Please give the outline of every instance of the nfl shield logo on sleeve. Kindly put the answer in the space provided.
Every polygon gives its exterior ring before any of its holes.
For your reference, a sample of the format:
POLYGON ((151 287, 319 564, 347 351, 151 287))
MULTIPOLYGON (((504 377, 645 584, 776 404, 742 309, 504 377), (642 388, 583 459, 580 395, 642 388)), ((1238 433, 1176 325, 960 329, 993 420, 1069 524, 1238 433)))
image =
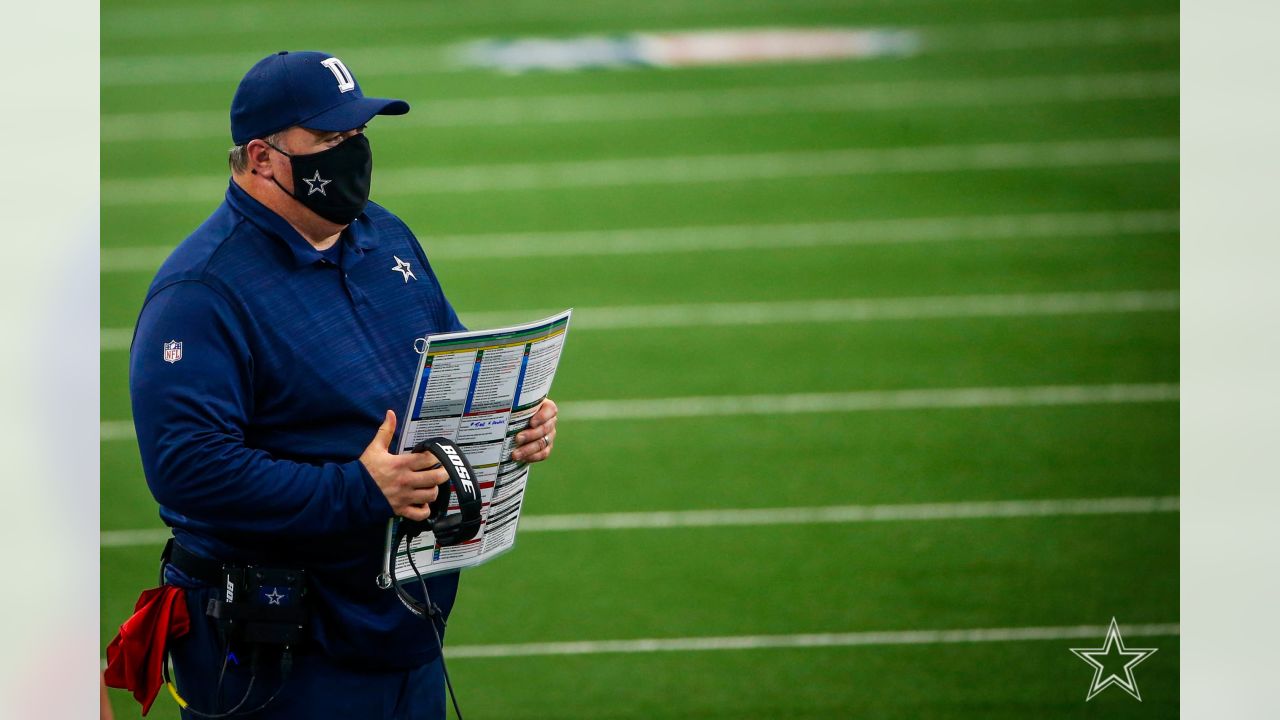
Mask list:
POLYGON ((183 345, 182 341, 172 340, 167 342, 163 343, 163 358, 165 362, 172 364, 181 360, 183 356, 183 345))

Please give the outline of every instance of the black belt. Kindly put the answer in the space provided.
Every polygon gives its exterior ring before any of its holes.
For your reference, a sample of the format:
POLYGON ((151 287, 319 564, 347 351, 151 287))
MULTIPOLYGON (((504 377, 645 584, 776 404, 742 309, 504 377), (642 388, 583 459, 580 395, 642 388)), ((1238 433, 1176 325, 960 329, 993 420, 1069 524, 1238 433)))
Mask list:
POLYGON ((202 557, 190 552, 170 537, 162 555, 164 561, 174 566, 180 571, 189 577, 203 584, 215 587, 221 586, 224 581, 224 567, 222 562, 202 557))

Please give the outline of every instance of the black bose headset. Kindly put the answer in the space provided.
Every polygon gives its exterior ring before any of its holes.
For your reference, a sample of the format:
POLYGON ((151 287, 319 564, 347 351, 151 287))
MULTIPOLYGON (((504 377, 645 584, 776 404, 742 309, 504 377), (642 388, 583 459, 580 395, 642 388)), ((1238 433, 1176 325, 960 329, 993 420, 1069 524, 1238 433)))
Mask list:
POLYGON ((397 526, 397 540, 410 539, 425 531, 432 531, 438 546, 458 545, 475 537, 480 528, 481 499, 478 482, 475 473, 460 447, 454 441, 441 437, 433 437, 417 443, 412 449, 412 453, 431 452, 440 463, 434 467, 443 467, 448 474, 449 480, 438 487, 437 498, 430 503, 430 516, 424 521, 400 519, 397 526), (447 512, 452 495, 457 496, 460 511, 449 516, 447 512))

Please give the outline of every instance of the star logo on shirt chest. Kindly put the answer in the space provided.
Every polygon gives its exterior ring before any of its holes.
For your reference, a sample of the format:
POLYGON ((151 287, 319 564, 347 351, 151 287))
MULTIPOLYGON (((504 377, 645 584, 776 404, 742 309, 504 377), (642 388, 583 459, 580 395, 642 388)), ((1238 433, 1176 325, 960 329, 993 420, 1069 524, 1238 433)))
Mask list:
POLYGON ((401 273, 406 284, 412 277, 416 282, 416 278, 411 269, 410 263, 403 260, 393 254, 396 264, 392 269, 393 271, 401 273))
POLYGON ((303 181, 307 183, 309 188, 308 196, 317 192, 327 197, 324 186, 333 181, 321 178, 317 169, 313 178, 303 178, 303 181))

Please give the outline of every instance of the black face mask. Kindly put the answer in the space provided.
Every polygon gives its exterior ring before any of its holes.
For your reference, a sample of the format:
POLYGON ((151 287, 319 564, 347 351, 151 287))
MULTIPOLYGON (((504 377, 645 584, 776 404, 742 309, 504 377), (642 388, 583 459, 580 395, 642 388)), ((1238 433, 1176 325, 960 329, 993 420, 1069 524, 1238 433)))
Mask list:
MULTIPOLYGON (((302 155, 286 153, 273 145, 271 147, 291 159, 294 191, 290 195, 316 214, 339 225, 348 225, 364 211, 370 195, 372 163, 371 147, 363 133, 352 136, 332 148, 313 154, 302 155)), ((285 188, 273 177, 273 181, 286 193, 285 188)))

